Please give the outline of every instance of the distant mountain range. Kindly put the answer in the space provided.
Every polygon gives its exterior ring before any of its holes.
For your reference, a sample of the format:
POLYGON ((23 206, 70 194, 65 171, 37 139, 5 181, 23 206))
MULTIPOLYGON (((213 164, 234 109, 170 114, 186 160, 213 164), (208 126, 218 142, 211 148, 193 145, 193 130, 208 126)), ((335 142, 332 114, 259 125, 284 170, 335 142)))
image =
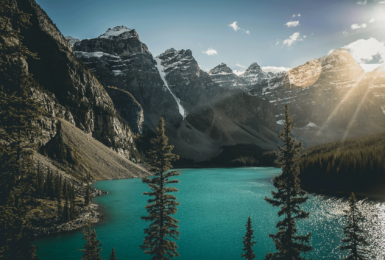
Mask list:
MULTIPOLYGON (((305 145, 312 145, 377 131, 384 129, 385 118, 382 109, 385 104, 381 94, 385 85, 378 84, 374 87, 370 82, 380 82, 383 76, 381 72, 364 73, 360 65, 356 63, 348 51, 340 49, 320 59, 316 59, 293 69, 276 73, 264 72, 256 62, 250 65, 243 74, 237 75, 223 62, 206 73, 200 69, 190 50, 176 50, 172 48, 154 58, 145 44, 141 42, 136 31, 123 26, 116 26, 97 38, 75 42, 73 46, 76 55, 83 60, 107 89, 111 86, 131 93, 144 110, 144 126, 138 127, 131 123, 133 129, 141 129, 152 132, 159 116, 165 117, 171 142, 182 156, 198 160, 207 159, 219 153, 222 146, 244 143, 251 143, 266 149, 274 149, 276 141, 275 134, 282 121, 282 108, 285 103, 289 103, 297 126, 296 135, 304 139, 305 145)), ((117 109, 124 106, 112 97, 117 109)))

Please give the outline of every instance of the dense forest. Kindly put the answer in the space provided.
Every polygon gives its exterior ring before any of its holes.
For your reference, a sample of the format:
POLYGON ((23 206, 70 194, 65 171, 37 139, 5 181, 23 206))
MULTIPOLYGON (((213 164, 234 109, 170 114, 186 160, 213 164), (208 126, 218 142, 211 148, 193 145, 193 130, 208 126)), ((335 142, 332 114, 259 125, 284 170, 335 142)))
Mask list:
POLYGON ((306 150, 307 156, 303 158, 300 164, 301 173, 300 175, 302 186, 312 189, 321 189, 348 192, 361 192, 375 194, 382 194, 385 186, 385 132, 351 139, 312 147, 306 150))

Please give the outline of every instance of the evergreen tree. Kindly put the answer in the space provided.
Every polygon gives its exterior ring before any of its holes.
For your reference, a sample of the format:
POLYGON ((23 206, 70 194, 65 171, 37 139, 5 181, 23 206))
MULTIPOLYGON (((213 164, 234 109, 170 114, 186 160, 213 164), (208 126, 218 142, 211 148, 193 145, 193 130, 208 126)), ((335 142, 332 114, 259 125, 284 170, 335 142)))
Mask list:
POLYGON ((90 195, 91 197, 89 188, 87 185, 86 189, 85 200, 85 204, 88 205, 90 204, 90 195))
POLYGON ((366 240, 366 233, 361 227, 365 219, 361 212, 358 208, 356 204, 356 198, 353 192, 349 198, 349 208, 346 210, 344 210, 344 216, 346 219, 346 226, 343 228, 344 232, 345 238, 342 239, 342 243, 347 245, 340 246, 340 250, 349 250, 349 255, 343 259, 348 260, 362 260, 367 259, 367 252, 366 248, 368 244, 366 240))
POLYGON ((248 220, 246 226, 246 234, 243 238, 243 240, 244 248, 241 250, 245 251, 245 253, 240 255, 243 257, 247 260, 253 260, 255 257, 255 255, 252 247, 258 242, 252 240, 256 237, 253 236, 254 231, 252 229, 252 222, 250 217, 249 215, 248 220))
POLYGON ((294 126, 289 110, 288 104, 286 103, 284 113, 285 115, 283 128, 279 133, 278 138, 283 141, 283 147, 278 146, 280 154, 277 154, 277 163, 282 169, 282 173, 273 179, 274 186, 278 192, 272 191, 273 199, 265 197, 266 201, 273 206, 280 207, 278 214, 279 217, 284 216, 284 219, 279 221, 276 226, 279 231, 275 234, 268 235, 273 239, 276 248, 278 252, 266 254, 266 259, 288 259, 293 260, 306 259, 300 254, 309 252, 314 248, 304 243, 309 243, 310 233, 301 236, 297 234, 296 221, 303 219, 308 218, 309 213, 301 210, 300 205, 306 202, 308 198, 305 191, 300 189, 300 181, 298 177, 299 172, 299 168, 298 164, 301 159, 302 141, 298 142, 291 137, 290 133, 294 126))
POLYGON ((91 221, 83 231, 83 239, 86 241, 84 245, 83 244, 83 248, 84 249, 78 250, 83 252, 82 260, 102 260, 101 253, 102 247, 101 249, 102 244, 97 238, 96 232, 95 230, 91 230, 91 221))
POLYGON ((177 251, 177 244, 172 240, 178 239, 179 233, 177 224, 179 221, 172 217, 177 211, 176 206, 180 204, 176 201, 176 197, 167 193, 176 192, 179 190, 168 185, 172 184, 179 183, 178 179, 169 180, 170 177, 181 175, 176 171, 167 171, 172 168, 171 162, 180 158, 178 156, 171 153, 173 146, 168 144, 168 139, 165 134, 165 124, 163 118, 161 118, 156 129, 158 135, 150 141, 153 147, 148 153, 152 172, 154 176, 150 178, 144 177, 141 182, 148 184, 151 191, 142 194, 147 195, 154 198, 149 199, 145 208, 149 214, 148 216, 140 217, 144 220, 150 223, 149 227, 143 230, 146 235, 140 248, 147 254, 152 255, 152 260, 164 260, 173 258, 179 255, 177 251))
POLYGON ((113 246, 109 259, 112 260, 118 260, 117 256, 116 258, 116 253, 114 248, 113 246))
POLYGON ((22 12, 15 7, 11 7, 4 1, 0 1, 0 121, 0 149, 0 247, 0 259, 38 259, 35 253, 35 247, 30 244, 31 234, 27 217, 28 207, 32 197, 36 192, 34 185, 37 176, 31 156, 35 148, 34 139, 39 133, 39 128, 34 124, 44 113, 43 105, 29 96, 30 90, 34 83, 26 68, 26 57, 32 57, 36 58, 36 54, 31 53, 21 42, 22 38, 19 32, 21 27, 26 27, 30 25, 29 20, 30 15, 22 12))

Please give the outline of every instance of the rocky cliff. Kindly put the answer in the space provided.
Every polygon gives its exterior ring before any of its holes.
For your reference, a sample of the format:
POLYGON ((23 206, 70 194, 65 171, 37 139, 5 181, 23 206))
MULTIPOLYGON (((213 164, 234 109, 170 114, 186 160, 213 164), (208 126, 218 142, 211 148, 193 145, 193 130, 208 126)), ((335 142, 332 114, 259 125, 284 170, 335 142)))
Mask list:
MULTIPOLYGON (((98 79, 106 88, 121 115, 125 117, 121 109, 125 108, 131 119, 134 118, 130 107, 117 91, 130 92, 143 110, 144 119, 142 128, 144 133, 153 132, 160 116, 164 117, 166 121, 166 132, 177 153, 183 157, 198 160, 205 160, 219 154, 223 145, 232 145, 240 143, 253 143, 262 147, 273 149, 276 137, 271 134, 275 129, 275 122, 273 113, 268 113, 270 105, 258 97, 251 97, 255 103, 252 107, 248 108, 244 99, 246 98, 239 89, 224 89, 218 84, 205 72, 200 69, 190 50, 176 50, 172 48, 154 58, 145 44, 141 42, 138 35, 135 31, 123 26, 116 26, 97 38, 81 41, 74 44, 75 53, 94 72, 98 79), (252 134, 240 126, 236 120, 247 119, 255 122, 249 126, 252 134), (265 112, 253 115, 249 113, 243 114, 247 110, 254 111, 254 108, 265 112), (223 110, 224 102, 234 103, 233 107, 223 110), (207 115, 201 111, 208 111, 207 115)), ((132 128, 141 120, 129 121, 132 128)))
POLYGON ((360 65, 356 63, 348 51, 340 49, 324 57, 310 61, 303 65, 299 66, 280 76, 268 79, 254 86, 250 93, 269 101, 273 108, 278 124, 282 124, 282 110, 285 103, 289 103, 297 128, 297 134, 305 139, 307 145, 323 143, 382 130, 384 125, 384 115, 381 110, 381 104, 375 93, 376 88, 369 84, 369 80, 365 80, 366 76, 360 65))

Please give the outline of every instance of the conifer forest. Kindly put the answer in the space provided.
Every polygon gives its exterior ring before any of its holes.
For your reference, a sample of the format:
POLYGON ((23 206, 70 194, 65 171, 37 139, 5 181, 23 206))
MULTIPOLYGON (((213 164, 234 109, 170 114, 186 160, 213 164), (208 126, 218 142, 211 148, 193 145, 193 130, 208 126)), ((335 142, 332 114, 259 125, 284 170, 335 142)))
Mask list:
POLYGON ((385 3, 379 0, 302 1, 298 0, 248 1, 128 1, 118 0, 104 1, 0 0, 0 260, 77 259, 90 260, 145 259, 158 260, 181 259, 279 259, 283 260, 334 259, 364 260, 385 258, 385 36, 384 31, 385 3))

